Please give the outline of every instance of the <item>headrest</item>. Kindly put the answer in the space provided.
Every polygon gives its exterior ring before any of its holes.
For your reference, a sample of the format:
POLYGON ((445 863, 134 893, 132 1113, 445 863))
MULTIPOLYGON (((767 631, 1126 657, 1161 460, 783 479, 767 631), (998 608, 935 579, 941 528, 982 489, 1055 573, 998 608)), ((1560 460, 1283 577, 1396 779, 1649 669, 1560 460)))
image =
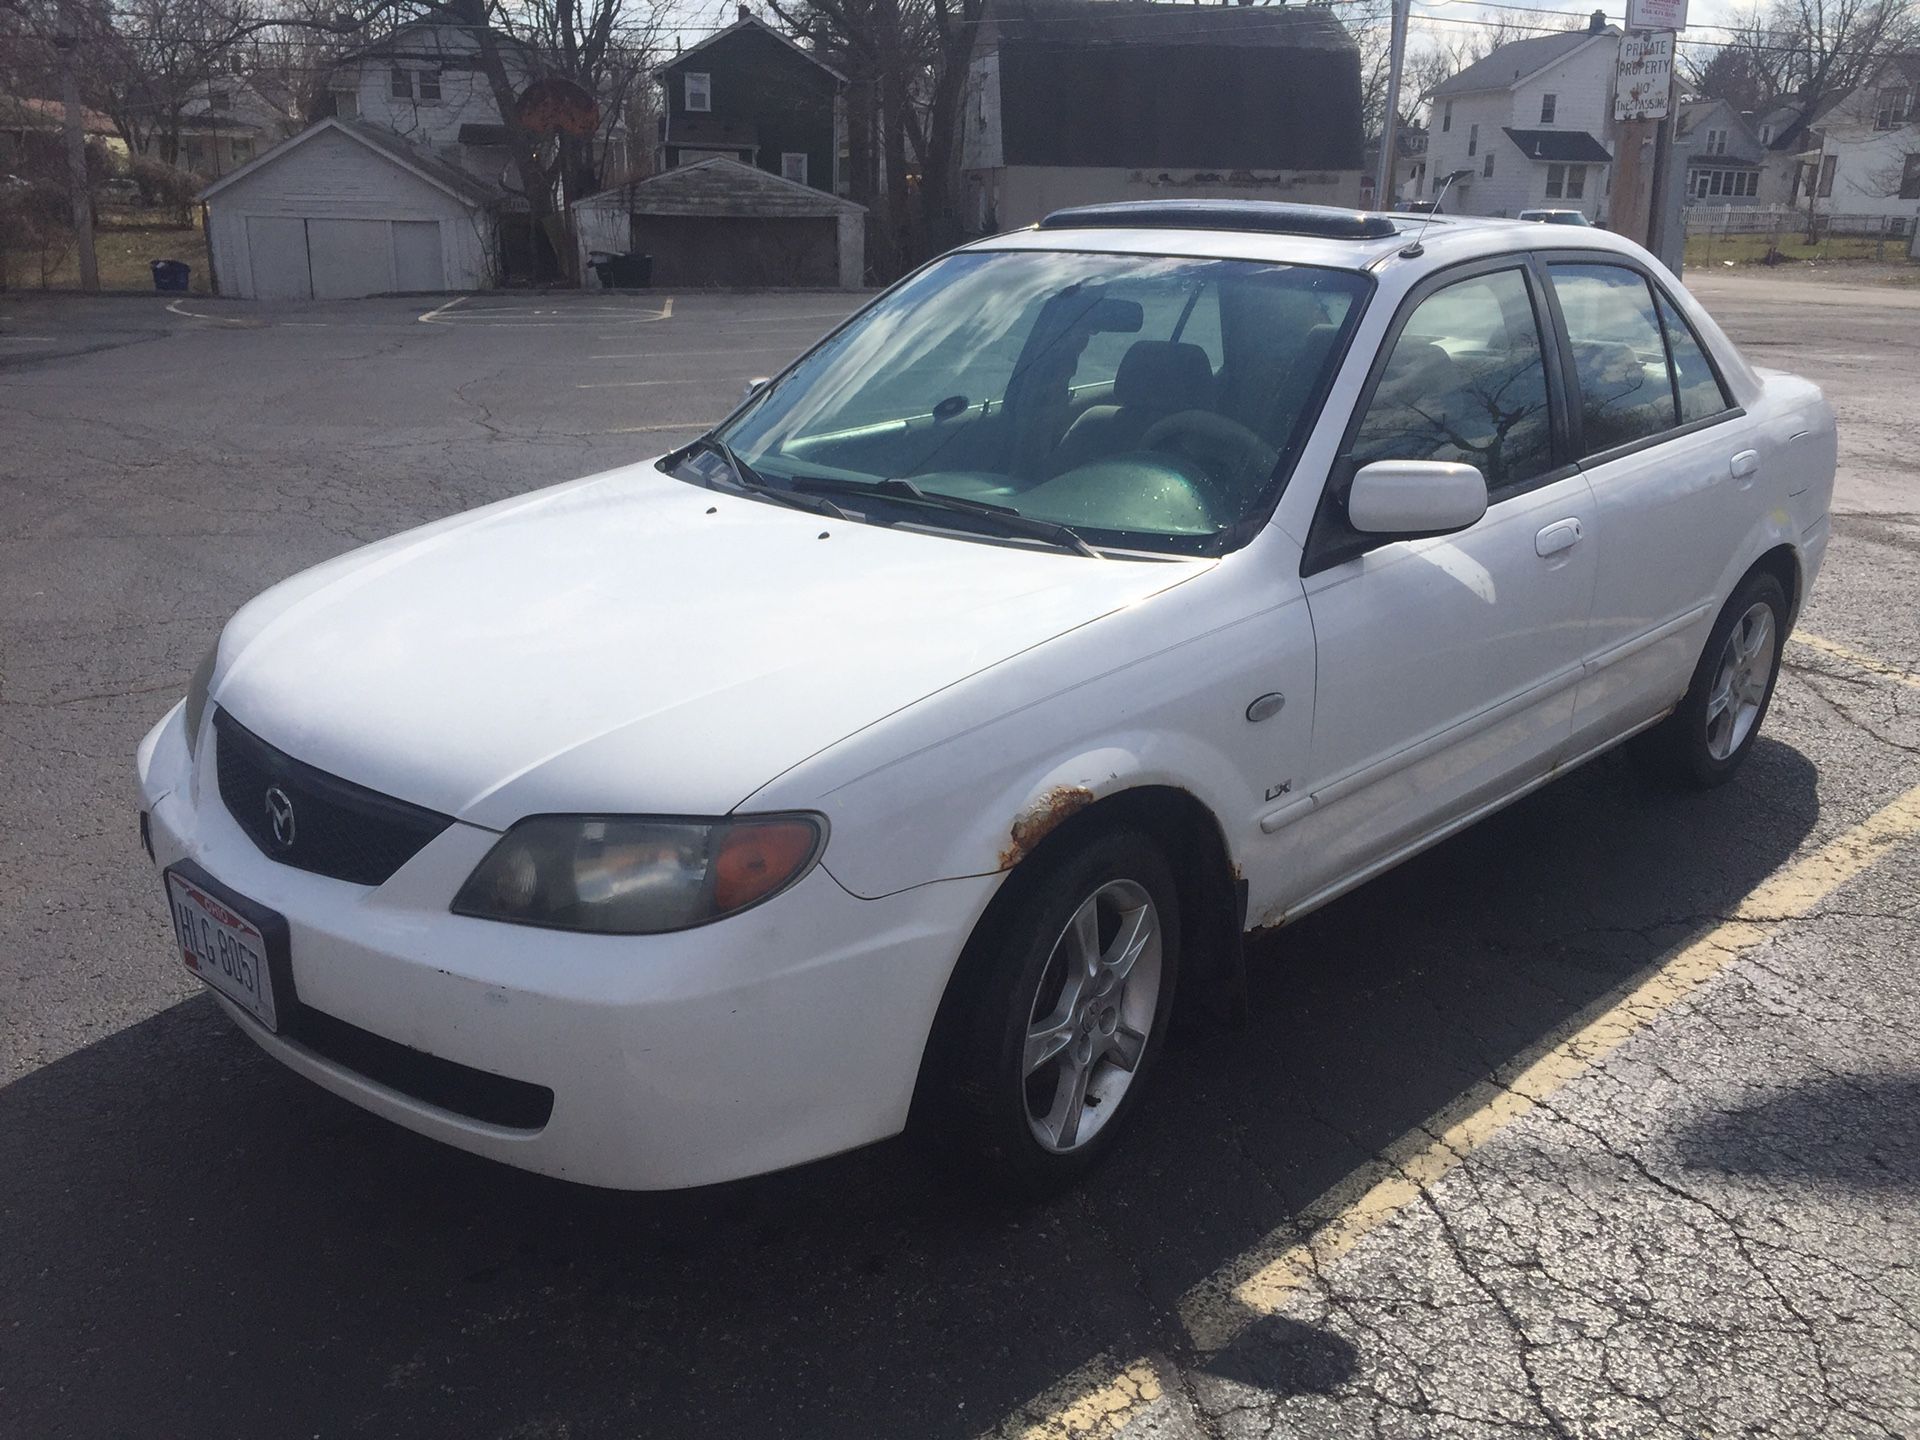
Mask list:
POLYGON ((1139 406, 1166 412, 1209 407, 1213 399, 1213 373, 1206 352, 1196 344, 1170 341, 1137 341, 1128 348, 1116 373, 1112 398, 1121 406, 1139 406))

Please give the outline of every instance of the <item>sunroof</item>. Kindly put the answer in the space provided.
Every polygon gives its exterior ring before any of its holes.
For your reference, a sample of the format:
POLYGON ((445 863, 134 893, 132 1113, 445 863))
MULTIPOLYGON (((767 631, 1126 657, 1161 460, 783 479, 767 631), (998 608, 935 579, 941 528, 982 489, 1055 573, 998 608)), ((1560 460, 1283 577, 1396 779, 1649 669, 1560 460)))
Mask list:
POLYGON ((1086 206, 1053 211, 1038 223, 1045 230, 1085 228, 1162 228, 1205 229, 1303 235, 1339 239, 1382 239, 1399 233, 1399 226, 1386 215, 1337 208, 1266 201, 1164 200, 1086 206))

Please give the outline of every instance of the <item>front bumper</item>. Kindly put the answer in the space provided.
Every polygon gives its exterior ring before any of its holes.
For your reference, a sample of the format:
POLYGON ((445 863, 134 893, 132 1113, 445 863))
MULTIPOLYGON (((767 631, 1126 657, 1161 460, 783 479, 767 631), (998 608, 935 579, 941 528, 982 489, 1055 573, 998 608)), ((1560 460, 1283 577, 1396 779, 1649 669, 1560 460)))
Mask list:
POLYGON ((212 780, 212 725, 204 725, 198 764, 189 756, 179 707, 143 740, 138 757, 140 801, 159 868, 190 858, 227 888, 286 917, 298 1003, 420 1054, 553 1091, 552 1113, 538 1129, 488 1123, 380 1082, 285 1035, 271 1034, 222 1000, 242 1029, 278 1060, 337 1094, 422 1134, 516 1166, 585 1183, 637 1190, 715 1183, 801 1163, 896 1134, 904 1125, 927 1036, 952 966, 999 878, 942 881, 876 901, 853 898, 820 866, 786 894, 741 915, 677 935, 629 937, 574 935, 452 915, 447 904, 498 834, 456 821, 381 886, 371 889, 292 869, 266 858, 231 819, 212 780))

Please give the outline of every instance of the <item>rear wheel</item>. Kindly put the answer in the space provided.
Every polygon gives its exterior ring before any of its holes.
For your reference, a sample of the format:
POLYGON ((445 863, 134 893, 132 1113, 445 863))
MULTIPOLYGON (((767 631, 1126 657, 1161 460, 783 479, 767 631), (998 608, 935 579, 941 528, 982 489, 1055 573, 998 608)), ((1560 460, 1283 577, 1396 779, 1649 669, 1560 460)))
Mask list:
POLYGON ((1752 748, 1770 706, 1786 631, 1789 604, 1778 579, 1769 573, 1751 575, 1723 609, 1709 637, 1687 693, 1671 716, 1635 742, 1636 757, 1659 778, 1699 788, 1716 786, 1731 778, 1752 748))
POLYGON ((1095 835, 1076 849, 1038 862, 1042 869, 1014 876, 1011 902, 982 926, 963 956, 952 1041, 938 1061, 940 1139, 985 1168, 990 1181, 1029 1193, 1044 1193, 1077 1179, 1111 1146, 1140 1095, 1166 1029, 1181 948, 1178 894, 1170 869, 1152 841, 1132 831, 1095 835))

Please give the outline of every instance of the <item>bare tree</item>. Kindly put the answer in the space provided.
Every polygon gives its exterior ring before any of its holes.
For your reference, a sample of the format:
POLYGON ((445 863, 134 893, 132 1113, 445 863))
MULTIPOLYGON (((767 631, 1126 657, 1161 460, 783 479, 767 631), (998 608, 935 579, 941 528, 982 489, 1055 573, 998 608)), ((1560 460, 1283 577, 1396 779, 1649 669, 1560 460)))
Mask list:
POLYGON ((1888 57, 1920 45, 1914 0, 1776 0, 1767 17, 1767 50, 1784 58, 1780 93, 1791 95, 1800 121, 1811 124, 1828 100, 1851 91, 1872 77, 1888 57))

